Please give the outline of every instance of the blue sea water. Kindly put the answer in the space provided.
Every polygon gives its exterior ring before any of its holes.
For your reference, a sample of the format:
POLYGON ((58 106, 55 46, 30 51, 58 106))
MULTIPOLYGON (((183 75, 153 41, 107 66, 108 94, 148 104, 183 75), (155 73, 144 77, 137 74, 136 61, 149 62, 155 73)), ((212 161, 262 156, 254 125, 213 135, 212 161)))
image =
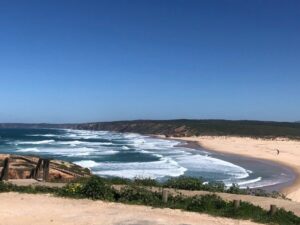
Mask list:
POLYGON ((243 160, 227 157, 201 149, 193 149, 185 147, 180 142, 172 140, 166 140, 137 134, 127 133, 120 133, 104 131, 91 131, 59 129, 0 129, 0 153, 11 153, 25 155, 36 155, 51 158, 66 160, 88 168, 95 174, 101 176, 115 176, 129 178, 139 177, 150 178, 161 180, 182 175, 198 177, 202 177, 207 181, 222 181, 228 186, 233 183, 237 183, 242 187, 262 187, 287 182, 291 179, 288 175, 272 165, 246 163, 248 162, 241 163, 243 160))

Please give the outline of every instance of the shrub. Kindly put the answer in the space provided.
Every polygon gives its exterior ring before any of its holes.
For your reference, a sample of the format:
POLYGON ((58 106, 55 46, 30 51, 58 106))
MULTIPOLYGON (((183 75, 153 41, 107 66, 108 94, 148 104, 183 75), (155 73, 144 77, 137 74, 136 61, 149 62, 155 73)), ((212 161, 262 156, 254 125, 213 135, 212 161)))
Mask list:
POLYGON ((58 191, 58 195, 67 197, 84 198, 89 198, 95 200, 114 200, 115 190, 109 185, 101 178, 94 176, 89 179, 81 183, 71 183, 62 188, 58 191))
POLYGON ((0 192, 8 192, 13 191, 11 192, 29 193, 56 193, 59 189, 57 188, 41 186, 19 186, 8 183, 3 183, 5 182, 0 181, 0 192))
POLYGON ((70 183, 59 190, 57 194, 61 196, 68 197, 81 198, 85 197, 82 194, 82 184, 80 183, 70 183))
POLYGON ((105 181, 101 178, 93 176, 85 183, 79 189, 81 195, 87 198, 95 199, 110 200, 114 200, 114 194, 115 192, 113 188, 105 183, 105 181))
POLYGON ((149 178, 140 178, 136 177, 133 182, 136 185, 145 186, 149 186, 158 187, 162 185, 157 181, 157 180, 149 178))
POLYGON ((294 213, 290 212, 291 211, 287 212, 283 209, 279 209, 272 217, 272 221, 273 221, 281 225, 299 225, 300 223, 300 217, 295 216, 294 213))
POLYGON ((120 190, 119 195, 118 201, 125 203, 143 204, 147 205, 158 206, 162 205, 162 196, 160 193, 154 192, 147 190, 144 188, 136 186, 126 186, 128 187, 124 187, 120 190))
POLYGON ((243 190, 239 188, 240 187, 236 184, 232 184, 232 187, 231 185, 227 191, 226 191, 227 193, 238 194, 246 194, 246 191, 243 190))
POLYGON ((163 186, 169 188, 181 189, 188 190, 202 190, 203 186, 203 181, 201 180, 203 179, 190 177, 181 176, 176 178, 171 178, 164 183, 163 186))
POLYGON ((213 213, 213 214, 217 211, 223 209, 227 207, 227 203, 218 196, 214 195, 204 195, 202 196, 197 196, 193 198, 190 198, 190 202, 187 207, 187 210, 199 212, 204 212, 213 213))
POLYGON ((202 188, 202 190, 214 192, 226 192, 226 188, 224 183, 222 182, 210 182, 206 184, 203 184, 201 188, 202 188))
POLYGON ((9 192, 11 188, 10 189, 10 185, 5 183, 2 181, 0 181, 0 192, 9 192))
POLYGON ((93 176, 84 184, 79 189, 79 190, 84 197, 93 199, 110 200, 114 200, 114 195, 115 191, 113 190, 111 186, 107 185, 103 179, 95 176, 93 176))
POLYGON ((106 181, 111 184, 116 185, 128 185, 132 183, 132 180, 124 178, 116 177, 113 177, 109 178, 105 178, 106 181))

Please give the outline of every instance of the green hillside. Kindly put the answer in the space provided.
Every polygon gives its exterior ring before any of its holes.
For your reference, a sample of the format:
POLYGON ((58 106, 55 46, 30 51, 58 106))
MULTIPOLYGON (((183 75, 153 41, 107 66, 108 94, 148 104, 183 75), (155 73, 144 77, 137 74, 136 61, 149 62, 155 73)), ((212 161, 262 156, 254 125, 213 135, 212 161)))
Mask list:
POLYGON ((157 134, 169 136, 185 136, 202 135, 225 136, 245 136, 267 138, 285 137, 293 139, 300 139, 300 124, 296 123, 280 122, 249 121, 240 121, 218 120, 139 120, 135 121, 122 121, 112 122, 92 123, 80 124, 76 126, 77 129, 100 130, 105 130, 121 132, 134 132, 144 134, 157 134))

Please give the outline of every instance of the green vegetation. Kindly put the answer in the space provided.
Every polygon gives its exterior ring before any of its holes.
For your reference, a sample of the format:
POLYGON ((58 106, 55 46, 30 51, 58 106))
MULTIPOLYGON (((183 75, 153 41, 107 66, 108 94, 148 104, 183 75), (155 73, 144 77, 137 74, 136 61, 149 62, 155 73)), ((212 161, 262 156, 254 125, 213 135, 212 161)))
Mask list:
POLYGON ((83 181, 83 180, 79 183, 70 183, 64 187, 58 190, 57 194, 60 196, 68 197, 81 198, 88 198, 96 200, 114 200, 115 190, 103 179, 94 176, 90 178, 83 181))
POLYGON ((214 182, 204 183, 202 179, 201 178, 197 178, 181 176, 180 177, 172 178, 166 181, 163 185, 163 187, 170 188, 188 190, 199 190, 215 192, 227 192, 225 185, 221 182, 214 182))
MULTIPOLYGON (((238 209, 234 208, 233 202, 226 202, 216 195, 213 194, 200 196, 188 197, 181 195, 174 196, 170 195, 166 204, 162 200, 162 193, 153 191, 140 185, 152 186, 153 182, 150 178, 144 181, 140 178, 133 181, 119 179, 105 179, 97 177, 92 177, 88 179, 82 179, 76 182, 70 183, 62 188, 32 187, 20 187, 10 184, 0 182, 0 192, 6 192, 13 191, 27 193, 51 193, 58 196, 73 198, 87 198, 95 200, 102 200, 132 204, 145 205, 155 207, 178 209, 195 212, 205 213, 216 216, 250 220, 261 223, 285 225, 293 225, 300 224, 300 218, 296 216, 291 212, 288 212, 283 209, 279 209, 274 215, 270 215, 269 212, 259 207, 243 201, 238 209), (127 183, 119 190, 113 188, 111 183, 127 183)), ((171 187, 182 188, 184 184, 185 189, 198 190, 203 184, 198 180, 181 177, 177 182, 175 178, 163 184, 156 184, 162 187, 171 187)), ((212 184, 216 191, 223 186, 218 184, 212 184)), ((239 188, 234 186, 234 192, 239 188)))
MULTIPOLYGON (((180 177, 171 178, 163 182, 159 182, 156 180, 148 178, 136 178, 132 180, 121 178, 116 177, 112 178, 103 178, 106 182, 112 185, 126 185, 145 186, 167 188, 180 189, 184 190, 197 191, 221 192, 235 194, 251 195, 269 197, 277 198, 281 198, 285 199, 284 195, 280 193, 275 191, 271 193, 269 193, 261 189, 240 189, 238 185, 234 184, 228 188, 221 182, 205 182, 200 178, 191 177, 183 176, 178 176, 180 177)), ((84 182, 86 181, 81 179, 75 182, 84 182)))
POLYGON ((38 193, 54 193, 52 194, 59 193, 57 192, 61 189, 57 188, 40 186, 18 186, 0 181, 0 193, 3 192, 12 192, 29 193, 35 194, 38 193))
POLYGON ((144 134, 154 134, 170 136, 186 136, 201 135, 224 136, 244 136, 258 138, 269 138, 284 137, 292 139, 300 139, 300 123, 277 122, 261 121, 241 121, 219 120, 140 120, 136 121, 127 121, 107 122, 83 124, 74 125, 74 128, 78 129, 95 130, 103 130, 123 132, 132 132, 144 134))

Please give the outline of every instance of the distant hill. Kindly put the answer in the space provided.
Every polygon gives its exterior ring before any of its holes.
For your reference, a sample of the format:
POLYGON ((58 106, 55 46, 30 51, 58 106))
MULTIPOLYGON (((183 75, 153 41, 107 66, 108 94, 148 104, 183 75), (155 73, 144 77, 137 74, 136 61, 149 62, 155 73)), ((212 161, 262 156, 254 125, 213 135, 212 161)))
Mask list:
POLYGON ((224 136, 246 136, 260 138, 268 138, 285 137, 293 139, 300 139, 300 124, 296 123, 280 122, 250 121, 241 121, 219 120, 139 120, 135 121, 124 121, 110 122, 94 123, 78 124, 75 129, 100 130, 105 130, 121 132, 134 132, 144 134, 151 134, 171 136, 188 136, 201 135, 224 136))
POLYGON ((144 120, 126 121, 104 122, 100 122, 76 124, 19 124, 21 123, 0 124, 0 128, 63 128, 89 130, 103 130, 121 132, 131 132, 143 134, 147 134, 171 136, 179 137, 180 136, 209 135, 214 136, 243 136, 259 138, 269 138, 284 137, 294 139, 300 139, 300 123, 279 122, 259 121, 248 121, 244 120, 242 121, 220 120, 190 120, 183 119, 179 120, 144 120))

